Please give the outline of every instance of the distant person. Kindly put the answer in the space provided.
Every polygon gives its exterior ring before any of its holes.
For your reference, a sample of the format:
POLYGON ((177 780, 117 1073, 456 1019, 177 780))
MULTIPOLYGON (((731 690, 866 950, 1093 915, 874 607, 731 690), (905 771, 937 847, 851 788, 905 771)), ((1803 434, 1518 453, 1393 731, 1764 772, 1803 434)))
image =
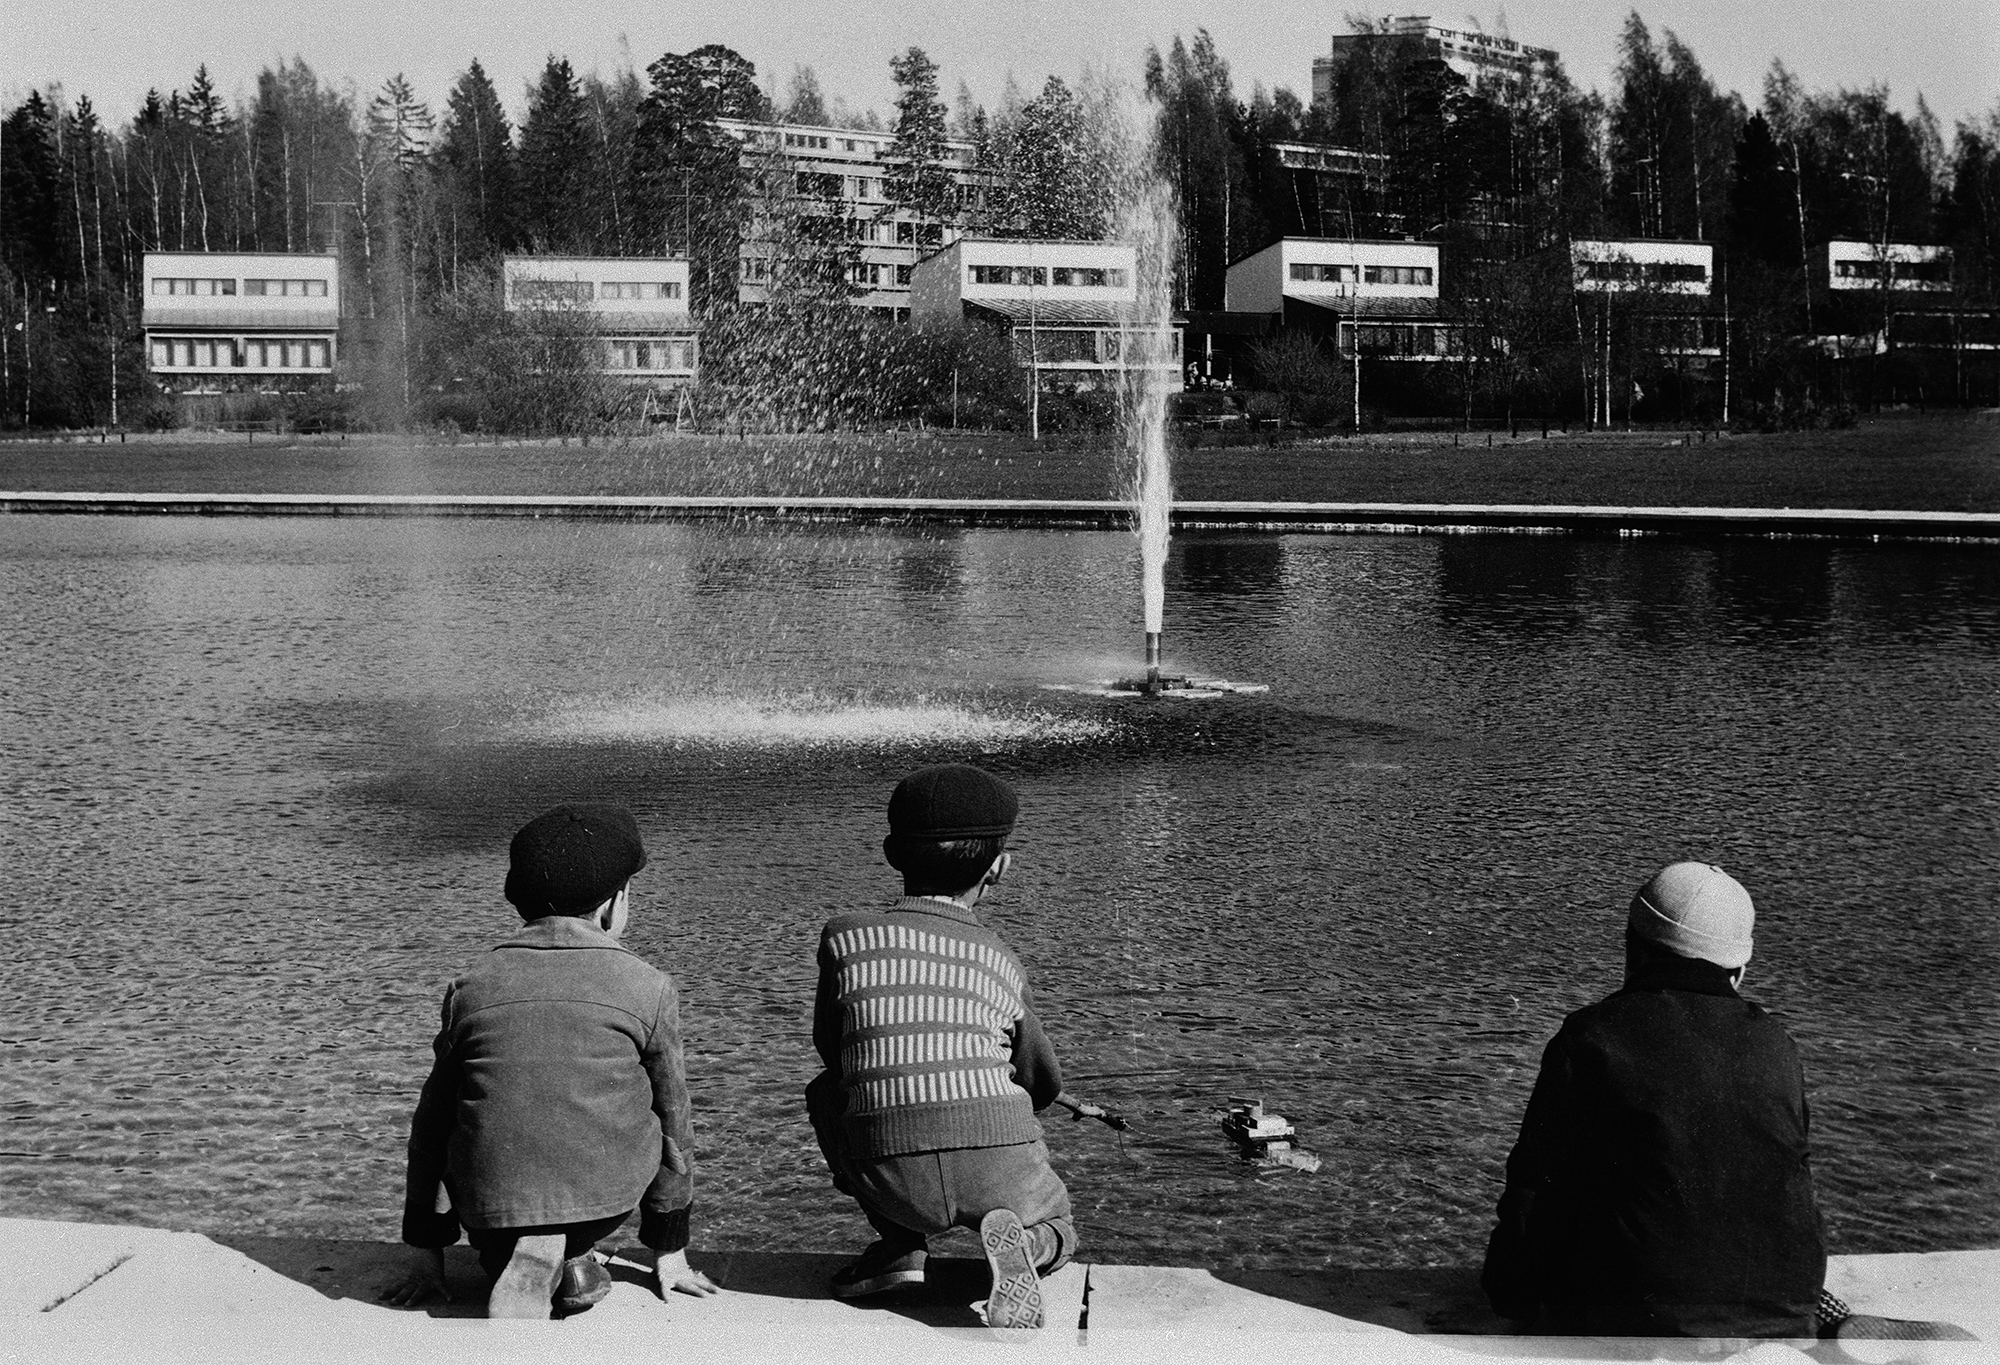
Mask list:
POLYGON ((1481 1282, 1495 1311, 1539 1333, 1619 1336, 1812 1337, 1827 1263, 1810 1170, 1807 1113, 1799 1056, 1787 1032, 1767 1011, 1737 995, 1752 951, 1753 905, 1747 890, 1721 869, 1696 861, 1671 864, 1642 886, 1628 908, 1624 988, 1569 1017, 1548 1047, 1513 1151, 1481 1282))
POLYGON ((407 1305, 444 1291, 443 1252, 465 1230, 492 1285, 488 1315, 547 1319, 553 1310, 576 1312, 605 1297, 612 1279, 590 1250, 638 1209, 641 1241, 655 1256, 656 1287, 709 1295, 716 1287, 687 1264, 693 1143, 675 984, 620 944, 630 916, 628 882, 647 862, 635 820, 622 805, 561 805, 529 821, 512 839, 505 893, 526 926, 487 952, 447 988, 432 1069, 412 1120, 402 1240, 425 1253, 390 1301, 407 1305))
POLYGON ((855 1198, 880 1239, 831 1279, 834 1295, 853 1299, 924 1282, 928 1237, 958 1226, 977 1229, 993 1275, 985 1314, 991 1327, 1040 1327, 1043 1317, 1039 1278, 1069 1261, 1077 1245, 1069 1196, 1050 1163, 1037 1117, 1062 1091, 1058 1062, 1029 1002, 1026 976, 1011 949, 981 921, 977 908, 1011 863, 1004 844, 1016 821, 1017 797, 1009 784, 973 766, 948 765, 923 769, 902 780, 889 801, 885 855, 903 877, 903 897, 886 910, 841 913, 824 926, 812 1039, 826 1069, 807 1088, 808 1111, 837 1188, 855 1198))

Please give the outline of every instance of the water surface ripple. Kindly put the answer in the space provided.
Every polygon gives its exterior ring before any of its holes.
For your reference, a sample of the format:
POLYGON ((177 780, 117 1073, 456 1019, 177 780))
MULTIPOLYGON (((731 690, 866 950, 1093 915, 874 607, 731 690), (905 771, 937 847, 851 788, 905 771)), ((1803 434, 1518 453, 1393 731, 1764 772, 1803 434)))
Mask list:
POLYGON ((1821 1196, 1836 1251, 2000 1246, 2000 931, 2000 556, 1962 548, 1508 538, 1182 537, 1169 564, 1168 664, 1272 685, 1269 696, 1155 705, 1046 691, 1135 665, 1135 544, 1120 534, 754 531, 685 526, 8 517, 0 549, 5 915, 0 1213, 192 1228, 394 1238, 405 1133, 445 980, 512 921, 498 893, 510 830, 553 800, 594 794, 634 805, 652 846, 631 943, 682 982, 699 1137, 701 1243, 839 1250, 865 1241, 865 1225, 828 1186, 802 1115, 816 929, 831 911, 887 897, 880 806, 902 770, 964 756, 1010 773, 1024 797, 1017 866, 997 904, 1077 1091, 1127 1112, 1134 1131, 1049 1124, 1093 1257, 1234 1266, 1439 1264, 1476 1261, 1539 1052, 1564 1015, 1617 984, 1621 905, 1653 866, 1684 855, 1721 861, 1752 886, 1762 915, 1748 992, 1780 1012, 1805 1053, 1821 1196), (1328 1160, 1319 1175, 1261 1172, 1229 1159, 1214 1116, 1242 1092, 1284 1111, 1328 1160))

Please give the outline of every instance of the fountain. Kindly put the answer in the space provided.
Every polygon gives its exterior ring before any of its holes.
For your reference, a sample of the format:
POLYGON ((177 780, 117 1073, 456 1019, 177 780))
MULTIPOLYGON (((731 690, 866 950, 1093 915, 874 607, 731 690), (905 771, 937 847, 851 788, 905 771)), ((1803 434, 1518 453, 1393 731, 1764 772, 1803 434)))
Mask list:
MULTIPOLYGON (((1122 337, 1121 354, 1126 364, 1120 375, 1120 426, 1133 478, 1130 495, 1140 552, 1145 671, 1142 676, 1110 680, 1090 689, 1103 695, 1206 699, 1230 693, 1262 693, 1269 686, 1164 673, 1161 661, 1165 598, 1165 569, 1171 531, 1173 489, 1167 434, 1167 400, 1181 373, 1172 318, 1172 272, 1177 219, 1171 186, 1149 171, 1138 174, 1120 206, 1117 237, 1136 246, 1136 307, 1130 330, 1122 337)), ((1134 157, 1127 164, 1150 165, 1151 157, 1134 157)))

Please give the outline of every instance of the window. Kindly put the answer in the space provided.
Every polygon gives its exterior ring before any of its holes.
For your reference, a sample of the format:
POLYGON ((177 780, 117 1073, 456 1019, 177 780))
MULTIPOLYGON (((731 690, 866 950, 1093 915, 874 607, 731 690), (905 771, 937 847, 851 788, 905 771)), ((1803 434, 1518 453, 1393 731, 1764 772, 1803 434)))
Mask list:
POLYGON ((196 278, 156 277, 152 283, 152 292, 157 295, 234 296, 237 291, 237 281, 233 278, 196 278))
POLYGON ((741 277, 747 281, 763 281, 769 279, 769 261, 764 258, 742 258, 740 262, 741 277))
POLYGON ((916 223, 907 221, 900 221, 895 224, 896 243, 900 245, 911 245, 915 243, 916 223))
POLYGON ((801 171, 796 174, 796 192, 803 196, 833 199, 842 197, 843 177, 835 174, 809 171, 801 171))
POLYGON ((1052 283, 1059 286, 1124 288, 1127 283, 1127 271, 1117 268, 1059 267, 1051 269, 1052 283))
POLYGON ((172 342, 173 352, 173 366, 181 368, 192 367, 192 345, 189 340, 177 339, 172 342))
POLYGON ((1667 262, 1637 262, 1627 258, 1607 261, 1591 261, 1584 264, 1585 279, 1601 283, 1641 283, 1655 285, 1682 283, 1705 283, 1708 277, 1706 267, 1697 263, 1667 262))
POLYGON ((652 300, 677 299, 681 297, 681 285, 678 281, 660 282, 605 282, 599 288, 598 298, 609 300, 652 300))
POLYGON ((204 339, 196 342, 194 346, 193 364, 198 368, 214 368, 216 364, 216 345, 214 341, 204 339))
POLYGON ((1290 280, 1297 282, 1352 284, 1355 277, 1355 266, 1346 264, 1293 263, 1289 267, 1290 280))
POLYGON ((942 244, 942 225, 937 223, 923 223, 917 225, 916 238, 917 244, 921 246, 938 246, 942 244))
POLYGON ((1898 261, 1893 264, 1894 279, 1928 283, 1948 282, 1950 275, 1950 262, 1944 258, 1925 261, 1898 261))
POLYGON ((321 279, 245 279, 244 284, 244 295, 251 296, 324 297, 328 295, 328 281, 321 279))
POLYGON ((593 299, 593 288, 591 282, 535 279, 516 279, 513 283, 515 297, 518 302, 584 302, 593 299))
POLYGON ((1427 267, 1370 265, 1364 269, 1364 282, 1370 284, 1404 286, 1431 286, 1433 271, 1427 267))
POLYGON ((326 341, 316 341, 308 342, 308 363, 311 368, 328 368, 328 346, 326 341))
POLYGON ((151 360, 153 365, 158 368, 163 368, 171 365, 171 345, 167 340, 156 339, 151 342, 151 360))
POLYGON ((1021 286, 1046 286, 1048 282, 1048 273, 1045 267, 975 265, 970 267, 974 283, 988 285, 1021 286))
POLYGON ((907 287, 912 283, 913 265, 899 264, 895 268, 895 281, 898 286, 907 287))
POLYGON ((305 367, 306 351, 305 342, 285 342, 287 366, 291 368, 301 368, 305 367))

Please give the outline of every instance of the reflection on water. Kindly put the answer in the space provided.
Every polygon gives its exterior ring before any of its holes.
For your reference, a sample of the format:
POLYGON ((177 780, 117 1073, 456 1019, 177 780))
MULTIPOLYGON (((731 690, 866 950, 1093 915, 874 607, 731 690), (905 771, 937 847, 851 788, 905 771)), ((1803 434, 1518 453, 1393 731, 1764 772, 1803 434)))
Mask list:
POLYGON ((636 807, 654 856, 639 884, 633 945, 681 978, 701 1141, 700 1237, 707 1243, 843 1249, 867 1232, 825 1180, 802 1114, 816 930, 829 912, 886 898, 881 806, 897 775, 920 762, 969 756, 1011 774, 1024 796, 1017 865, 997 903, 1077 1090, 1133 1119, 1123 1145, 1098 1124, 1049 1124, 1093 1254, 1102 1258, 1286 1265, 1473 1261, 1542 1045, 1565 1014, 1616 984, 1621 905, 1657 863, 1710 856, 1744 877, 1762 913, 1749 992, 1781 1012, 1806 1054, 1822 1195, 1837 1250, 1937 1249, 1999 1242, 2000 933, 1989 905, 2000 863, 2000 555, 1954 548, 1502 538, 1183 537, 1169 569, 1168 665, 1273 684, 1271 695, 1165 705, 1065 695, 1039 686, 1130 671, 1138 633, 1133 542, 1120 534, 769 532, 663 526, 147 520, 10 517, 1 547, 7 940, 4 1213, 393 1238, 403 1139, 444 980, 511 923, 498 891, 511 829, 555 799, 598 794, 636 807), (1289 1115, 1328 1164, 1312 1177, 1235 1162, 1214 1117, 1244 1092, 1289 1115))

